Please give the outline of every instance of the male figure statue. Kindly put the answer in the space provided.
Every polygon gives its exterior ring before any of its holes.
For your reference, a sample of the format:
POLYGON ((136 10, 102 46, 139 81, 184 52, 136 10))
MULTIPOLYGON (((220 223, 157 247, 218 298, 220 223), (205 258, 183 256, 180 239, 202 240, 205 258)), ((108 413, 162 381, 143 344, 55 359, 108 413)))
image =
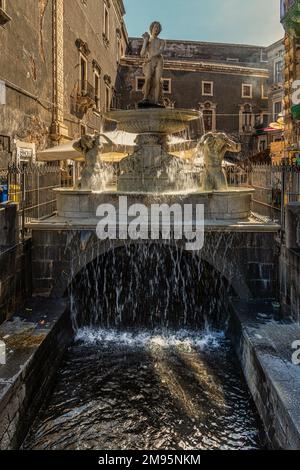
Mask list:
POLYGON ((140 56, 146 59, 143 66, 143 70, 145 77, 145 84, 143 89, 144 97, 144 102, 151 104, 158 105, 162 97, 162 83, 161 81, 163 73, 163 67, 164 63, 162 55, 166 45, 165 41, 158 38, 158 37, 162 30, 161 25, 157 20, 150 25, 150 32, 151 36, 146 32, 143 36, 144 41, 140 56))

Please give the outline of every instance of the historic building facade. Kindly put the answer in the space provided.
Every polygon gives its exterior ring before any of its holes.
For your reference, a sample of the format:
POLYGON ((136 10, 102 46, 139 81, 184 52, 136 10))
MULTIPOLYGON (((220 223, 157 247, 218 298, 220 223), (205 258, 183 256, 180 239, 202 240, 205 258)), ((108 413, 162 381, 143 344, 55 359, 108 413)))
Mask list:
POLYGON ((1 45, 0 66, 0 168, 6 166, 9 161, 33 161, 36 151, 76 137, 85 132, 101 131, 103 113, 112 105, 117 107, 119 96, 117 91, 120 58, 125 54, 127 43, 127 35, 124 19, 125 10, 122 0, 39 0, 29 3, 22 0, 0 3, 0 41, 1 45))
POLYGON ((269 77, 267 84, 268 106, 268 113, 263 114, 262 118, 256 125, 256 134, 253 146, 253 154, 257 160, 263 161, 271 157, 274 162, 280 162, 284 145, 283 138, 283 103, 284 93, 283 88, 284 66, 284 41, 282 39, 266 48, 266 53, 268 61, 269 77))
MULTIPOLYGON (((299 84, 296 82, 300 80, 300 27, 299 0, 281 0, 281 20, 286 32, 284 43, 285 47, 284 64, 284 111, 285 133, 285 141, 286 145, 284 155, 287 159, 300 162, 300 104, 293 102, 293 93, 299 88, 299 84)), ((298 91, 297 96, 299 100, 300 93, 298 91)))
MULTIPOLYGON (((163 84, 165 104, 172 107, 198 109, 203 112, 205 131, 216 130, 238 135, 245 142, 249 142, 257 119, 264 119, 264 113, 267 120, 268 108, 268 98, 267 83, 269 74, 266 49, 261 47, 241 45, 183 41, 173 41, 169 40, 166 47, 163 84)), ((142 68, 142 60, 139 56, 142 43, 141 39, 131 38, 126 56, 121 60, 123 84, 123 90, 122 108, 134 107, 142 98, 143 77, 142 68)))

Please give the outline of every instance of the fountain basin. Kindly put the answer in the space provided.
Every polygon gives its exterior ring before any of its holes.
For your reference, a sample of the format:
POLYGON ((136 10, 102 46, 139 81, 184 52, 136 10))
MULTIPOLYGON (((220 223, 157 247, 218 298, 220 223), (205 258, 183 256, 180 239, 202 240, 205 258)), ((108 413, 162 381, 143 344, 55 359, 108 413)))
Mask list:
POLYGON ((198 119, 200 115, 199 111, 184 109, 150 108, 152 109, 123 110, 108 112, 103 116, 108 120, 117 122, 117 130, 138 134, 153 133, 166 134, 164 135, 173 134, 185 130, 189 122, 198 119))
POLYGON ((92 192, 68 189, 56 189, 58 216, 70 219, 96 219, 96 215, 97 207, 101 204, 113 204, 118 214, 119 200, 119 196, 126 196, 128 205, 137 204, 144 204, 147 208, 154 204, 167 204, 171 205, 176 203, 181 205, 192 204, 194 208, 198 204, 203 204, 204 208, 205 220, 216 220, 220 221, 233 220, 245 220, 249 218, 251 213, 250 207, 252 195, 254 190, 250 188, 231 188, 230 190, 224 191, 198 192, 166 192, 161 194, 137 192, 105 191, 101 192, 92 192))

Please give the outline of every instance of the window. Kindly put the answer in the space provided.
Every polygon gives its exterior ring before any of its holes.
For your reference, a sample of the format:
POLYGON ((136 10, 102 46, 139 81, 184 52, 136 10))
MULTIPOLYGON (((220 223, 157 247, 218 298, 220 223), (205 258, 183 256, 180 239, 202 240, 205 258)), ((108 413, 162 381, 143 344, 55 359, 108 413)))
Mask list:
POLYGON ((163 92, 166 93, 171 94, 171 79, 163 79, 163 92))
POLYGON ((82 93, 86 92, 87 86, 87 61, 85 57, 81 54, 80 55, 80 89, 82 93))
POLYGON ((242 84, 242 98, 252 98, 252 84, 242 84))
POLYGON ((203 112, 203 116, 204 128, 205 132, 209 132, 213 130, 213 126, 212 122, 213 116, 213 111, 211 110, 204 110, 203 112))
POLYGON ((136 77, 136 88, 135 86, 136 91, 142 91, 143 89, 144 83, 145 85, 145 79, 142 77, 136 77))
POLYGON ((260 140, 259 142, 258 151, 260 152, 264 152, 262 151, 266 150, 267 146, 267 143, 265 139, 264 140, 260 140))
POLYGON ((119 37, 117 37, 117 63, 119 63, 121 56, 121 41, 119 37))
POLYGON ((252 133, 253 131, 253 127, 255 123, 255 116, 253 112, 251 104, 246 104, 240 107, 239 120, 239 125, 240 133, 252 133))
POLYGON ((202 95, 205 96, 213 96, 213 82, 206 81, 202 81, 202 95))
POLYGON ((104 17, 103 30, 103 34, 104 38, 108 40, 109 38, 109 11, 106 3, 104 3, 104 17))
POLYGON ((110 97, 110 89, 106 84, 105 91, 105 108, 106 112, 110 110, 110 104, 111 106, 110 97))
POLYGON ((282 102, 280 101, 273 103, 273 118, 275 123, 278 119, 279 115, 282 111, 282 102))
POLYGON ((209 101, 208 101, 204 103, 199 103, 200 107, 200 111, 201 110, 203 114, 203 118, 204 130, 205 132, 216 131, 216 104, 213 103, 209 101))
POLYGON ((98 73, 96 72, 94 72, 94 82, 95 94, 95 98, 96 110, 99 111, 100 111, 100 77, 98 73))
POLYGON ((274 83, 279 83, 283 82, 283 61, 281 58, 274 63, 274 83))
POLYGON ((268 99, 268 94, 266 85, 262 84, 261 87, 261 98, 264 99, 268 99))
POLYGON ((262 114, 262 123, 264 128, 268 127, 269 119, 269 115, 267 114, 262 114))

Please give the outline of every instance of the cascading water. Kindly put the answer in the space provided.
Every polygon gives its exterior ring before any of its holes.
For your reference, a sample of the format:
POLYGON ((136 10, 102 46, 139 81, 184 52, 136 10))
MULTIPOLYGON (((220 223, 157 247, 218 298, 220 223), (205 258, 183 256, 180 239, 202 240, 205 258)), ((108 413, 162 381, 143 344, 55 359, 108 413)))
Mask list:
POLYGON ((130 245, 109 251, 96 259, 76 276, 68 292, 72 300, 72 315, 76 331, 74 343, 68 350, 57 376, 54 391, 23 446, 28 449, 257 449, 262 447, 259 430, 260 425, 233 350, 224 333, 226 321, 226 298, 231 291, 226 282, 205 262, 192 254, 188 254, 174 247, 158 244, 130 245))
POLYGON ((152 328, 156 327, 173 328, 185 327, 196 328, 223 327, 226 320, 226 309, 225 305, 227 290, 226 281, 216 274, 212 276, 212 268, 192 252, 188 252, 163 244, 132 244, 128 243, 122 248, 112 250, 99 257, 76 276, 70 288, 70 297, 72 297, 72 316, 75 328, 84 325, 108 327, 141 327, 152 328))

